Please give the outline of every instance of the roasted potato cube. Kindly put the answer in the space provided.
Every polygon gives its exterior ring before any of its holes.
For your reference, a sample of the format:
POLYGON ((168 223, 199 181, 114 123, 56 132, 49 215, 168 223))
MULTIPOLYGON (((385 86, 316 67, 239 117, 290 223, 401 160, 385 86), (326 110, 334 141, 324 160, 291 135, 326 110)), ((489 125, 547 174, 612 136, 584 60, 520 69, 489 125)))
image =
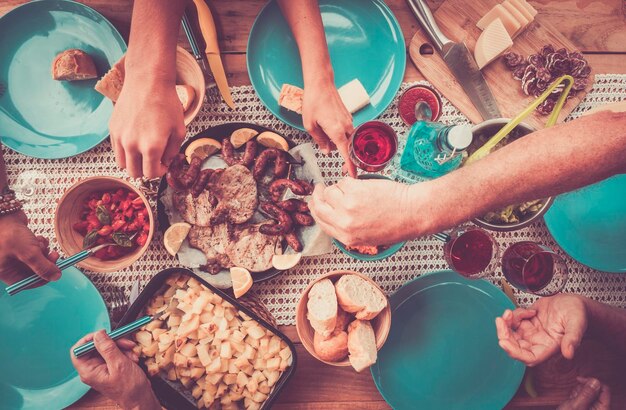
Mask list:
POLYGON ((154 341, 148 346, 143 346, 142 349, 142 354, 147 357, 153 357, 157 354, 158 350, 158 342, 154 341))
POLYGON ((232 356, 232 350, 230 342, 226 341, 225 341, 221 343, 220 352, 220 357, 221 357, 225 359, 230 359, 232 356))
POLYGON ((199 358, 203 366, 205 367, 209 366, 212 360, 209 354, 209 346, 205 344, 199 344, 196 349, 197 351, 198 358, 199 358))
POLYGON ((274 370, 278 370, 280 366, 280 357, 277 357, 267 360, 267 370, 274 371, 274 370))
POLYGON ((192 368, 190 376, 191 377, 196 380, 200 379, 205 373, 205 368, 201 367, 195 367, 193 368, 192 368))
POLYGON ((261 339, 266 333, 264 329, 257 325, 258 326, 249 327, 248 330, 248 335, 254 339, 261 339))
POLYGON ((181 354, 189 358, 193 357, 197 355, 197 349, 195 344, 190 343, 186 343, 180 347, 179 352, 181 354))
POLYGON ((204 390, 203 387, 197 384, 193 387, 191 393, 194 398, 195 399, 199 399, 202 395, 204 390))
POLYGON ((216 357, 207 368, 207 373, 211 373, 220 371, 221 367, 221 362, 220 357, 216 357))
POLYGON ((210 383, 212 385, 217 386, 220 382, 226 375, 225 374, 216 372, 217 373, 208 373, 205 378, 206 382, 206 383, 210 383))
POLYGON ((237 374, 231 373, 229 373, 224 375, 224 379, 223 379, 225 384, 230 385, 235 384, 237 380, 237 374))
POLYGON ((143 330, 139 331, 135 334, 135 340, 144 347, 147 347, 151 345, 153 340, 152 334, 149 331, 143 330))

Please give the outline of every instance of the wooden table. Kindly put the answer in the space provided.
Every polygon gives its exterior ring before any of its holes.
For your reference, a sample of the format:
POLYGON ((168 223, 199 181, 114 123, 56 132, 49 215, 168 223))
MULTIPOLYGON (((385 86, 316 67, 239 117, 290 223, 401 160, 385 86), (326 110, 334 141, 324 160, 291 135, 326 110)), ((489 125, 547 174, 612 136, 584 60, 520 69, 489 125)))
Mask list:
MULTIPOLYGON (((544 19, 549 21, 583 51, 596 73, 626 73, 626 0, 530 0, 544 19)), ((285 326, 281 329, 295 342, 298 353, 298 369, 281 395, 274 409, 385 409, 389 408, 376 389, 369 372, 358 374, 349 369, 331 367, 318 362, 308 354, 300 343, 294 326, 285 326)), ((614 408, 626 408, 626 357, 619 356, 595 340, 586 340, 574 360, 570 362, 559 357, 533 370, 539 397, 532 398, 521 388, 507 408, 553 408, 567 397, 577 375, 595 376, 611 385, 614 408)), ((266 0, 211 0, 211 5, 215 15, 225 67, 231 85, 250 85, 246 67, 246 45, 249 31, 256 16, 266 0)), ((131 20, 132 0, 89 0, 83 1, 108 17, 127 39, 131 20)), ((404 0, 386 0, 399 21, 408 44, 418 25, 404 0)), ((92 390, 71 409, 114 409, 116 404, 92 390)), ((407 57, 405 81, 414 81, 424 79, 407 57)), ((0 3, 0 15, 5 13, 26 0, 10 0, 0 3)), ((428 0, 433 11, 439 6, 441 0, 428 0)), ((181 32, 179 42, 187 47, 187 42, 181 32)))

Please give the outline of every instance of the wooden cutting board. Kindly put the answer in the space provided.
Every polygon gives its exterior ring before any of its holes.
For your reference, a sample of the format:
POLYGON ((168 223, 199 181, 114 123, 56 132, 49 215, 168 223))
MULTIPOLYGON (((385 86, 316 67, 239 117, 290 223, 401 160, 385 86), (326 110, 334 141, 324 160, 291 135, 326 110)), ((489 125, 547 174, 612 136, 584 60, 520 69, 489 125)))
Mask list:
MULTIPOLYGON (((420 29, 411 40, 409 51, 411 59, 426 79, 456 107, 474 123, 482 122, 482 118, 438 53, 432 49, 430 40, 425 32, 420 29)), ((481 30, 476 27, 476 22, 501 0, 482 0, 469 3, 465 0, 446 0, 434 14, 436 20, 442 32, 454 41, 464 41, 472 54, 481 30)), ((521 82, 512 78, 512 73, 505 65, 503 59, 499 58, 481 70, 497 102, 503 117, 512 118, 529 105, 536 98, 524 94, 521 88, 521 82)), ((540 12, 531 24, 515 40, 511 50, 524 56, 537 53, 545 44, 552 44, 556 50, 563 47, 570 51, 576 50, 575 46, 556 29, 542 18, 540 12)), ((593 85, 593 67, 587 88, 568 100, 559 117, 559 123, 579 104, 593 85)), ((537 128, 543 128, 548 117, 535 112, 523 121, 537 128)))

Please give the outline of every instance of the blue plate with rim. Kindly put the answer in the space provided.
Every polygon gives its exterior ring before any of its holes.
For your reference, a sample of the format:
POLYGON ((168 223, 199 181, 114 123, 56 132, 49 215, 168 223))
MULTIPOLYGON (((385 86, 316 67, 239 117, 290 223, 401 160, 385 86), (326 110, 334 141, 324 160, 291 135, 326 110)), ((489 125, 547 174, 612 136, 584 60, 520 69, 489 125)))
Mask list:
POLYGON ((71 362, 69 349, 85 334, 101 329, 111 330, 108 313, 102 297, 89 279, 76 268, 71 267, 63 271, 62 279, 38 288, 25 291, 11 297, 6 294, 4 284, 0 282, 0 359, 2 370, 0 374, 0 408, 19 410, 60 409, 68 406, 82 397, 91 388, 82 383, 71 362))
POLYGON ((614 273, 626 273, 626 174, 621 174, 569 193, 563 194, 555 198, 553 205, 543 217, 548 229, 561 248, 574 259, 583 264, 597 270, 614 273))
MULTIPOLYGON (((405 72, 406 60, 405 41, 399 24, 394 15, 382 0, 320 0, 319 3, 337 88, 356 78, 360 80, 370 96, 371 104, 353 115, 353 121, 355 126, 378 117, 391 103, 399 89, 405 72)), ((257 94, 265 106, 282 121, 304 131, 301 115, 279 108, 278 99, 282 85, 286 83, 303 87, 302 69, 297 45, 289 27, 276 1, 270 1, 257 16, 250 32, 247 48, 247 68, 251 82, 257 94)))
POLYGON ((4 144, 16 151, 29 156, 47 159, 65 158, 87 151, 100 143, 109 135, 108 124, 113 108, 112 103, 93 88, 98 79, 67 82, 53 80, 51 73, 52 62, 58 53, 71 48, 78 48, 88 53, 94 60, 99 76, 104 75, 114 63, 120 59, 126 50, 125 42, 119 33, 107 19, 94 10, 82 4, 66 0, 43 0, 29 2, 15 8, 0 18, 0 88, 4 88, 4 92, 0 92, 0 138, 4 144))
POLYGON ((395 409, 463 409, 500 410, 511 400, 521 383, 525 368, 523 364, 510 358, 499 346, 495 328, 495 318, 503 313, 505 309, 514 309, 513 304, 501 290, 485 280, 469 280, 449 270, 424 275, 406 284, 390 297, 393 321, 388 339, 379 352, 377 363, 370 367, 375 384, 385 400, 395 409))

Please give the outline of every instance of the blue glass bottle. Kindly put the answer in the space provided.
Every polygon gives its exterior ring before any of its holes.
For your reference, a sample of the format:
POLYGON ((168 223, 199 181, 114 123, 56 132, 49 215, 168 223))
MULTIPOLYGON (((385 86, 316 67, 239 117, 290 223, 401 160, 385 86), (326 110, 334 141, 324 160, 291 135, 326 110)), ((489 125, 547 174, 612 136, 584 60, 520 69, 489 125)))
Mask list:
POLYGON ((460 166, 463 157, 463 153, 472 142, 471 125, 456 125, 450 126, 440 123, 425 121, 417 121, 410 129, 406 145, 401 158, 400 167, 404 170, 424 177, 433 178, 439 177, 454 170, 460 166))

